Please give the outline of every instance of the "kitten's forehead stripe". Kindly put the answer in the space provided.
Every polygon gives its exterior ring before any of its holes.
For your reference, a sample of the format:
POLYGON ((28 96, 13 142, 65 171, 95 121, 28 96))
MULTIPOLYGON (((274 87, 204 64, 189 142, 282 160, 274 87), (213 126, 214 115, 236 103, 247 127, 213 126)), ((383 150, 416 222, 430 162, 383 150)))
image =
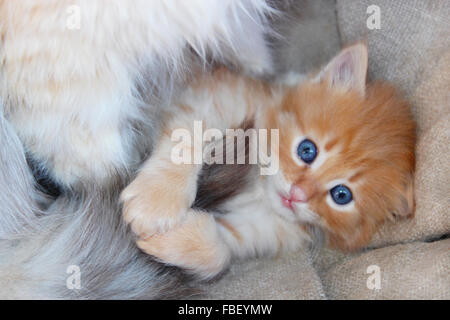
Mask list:
POLYGON ((353 183, 355 182, 363 176, 363 172, 360 171, 356 173, 349 178, 349 182, 353 183))
POLYGON ((337 139, 331 139, 333 140, 328 141, 325 146, 325 148, 324 146, 325 151, 329 152, 333 147, 335 147, 338 141, 337 139))

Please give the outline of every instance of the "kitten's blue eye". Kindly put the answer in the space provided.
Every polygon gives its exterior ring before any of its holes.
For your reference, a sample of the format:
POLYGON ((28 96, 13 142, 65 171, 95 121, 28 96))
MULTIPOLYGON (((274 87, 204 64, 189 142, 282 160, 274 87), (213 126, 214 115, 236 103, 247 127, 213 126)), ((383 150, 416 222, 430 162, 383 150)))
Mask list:
POLYGON ((347 204, 352 201, 352 194, 349 188, 344 185, 338 185, 334 187, 329 191, 334 202, 340 205, 344 205, 347 204))
POLYGON ((301 142, 300 143, 297 148, 297 153, 298 155, 302 160, 303 161, 308 164, 312 163, 315 159, 317 155, 317 150, 316 146, 311 140, 307 139, 306 139, 301 142))

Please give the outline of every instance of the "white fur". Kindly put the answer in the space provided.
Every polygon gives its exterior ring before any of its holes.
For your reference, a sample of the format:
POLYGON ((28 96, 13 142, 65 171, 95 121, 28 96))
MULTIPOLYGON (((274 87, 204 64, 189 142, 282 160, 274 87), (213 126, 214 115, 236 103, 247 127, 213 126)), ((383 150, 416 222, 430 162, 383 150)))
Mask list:
POLYGON ((145 95, 149 95, 153 110, 165 103, 156 99, 160 90, 166 99, 190 68, 189 47, 193 48, 203 62, 210 56, 217 60, 243 65, 249 73, 259 74, 271 70, 270 56, 264 42, 264 15, 273 11, 264 0, 228 0, 220 1, 198 0, 137 0, 132 2, 117 0, 101 1, 81 0, 1 1, 0 7, 0 96, 5 98, 6 115, 15 128, 29 152, 51 170, 53 177, 63 184, 70 185, 80 180, 101 181, 108 178, 114 170, 125 170, 138 159, 133 150, 136 136, 129 120, 145 121, 146 126, 155 127, 154 123, 143 115, 144 100, 138 88, 144 88, 145 95), (81 13, 79 29, 66 28, 72 13, 66 10, 75 4, 81 13))

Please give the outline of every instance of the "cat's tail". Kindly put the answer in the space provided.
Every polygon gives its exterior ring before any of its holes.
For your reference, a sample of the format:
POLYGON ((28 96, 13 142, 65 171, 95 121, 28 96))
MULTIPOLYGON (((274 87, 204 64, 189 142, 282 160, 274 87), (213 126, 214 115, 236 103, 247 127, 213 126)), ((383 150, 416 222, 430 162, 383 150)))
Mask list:
POLYGON ((162 265, 138 250, 134 243, 133 237, 124 224, 121 218, 117 192, 91 189, 87 188, 83 194, 75 196, 60 196, 44 210, 39 209, 43 199, 36 189, 33 177, 28 167, 22 146, 16 135, 0 112, 0 293, 0 298, 12 299, 153 299, 186 297, 193 293, 184 274, 179 270, 162 265))

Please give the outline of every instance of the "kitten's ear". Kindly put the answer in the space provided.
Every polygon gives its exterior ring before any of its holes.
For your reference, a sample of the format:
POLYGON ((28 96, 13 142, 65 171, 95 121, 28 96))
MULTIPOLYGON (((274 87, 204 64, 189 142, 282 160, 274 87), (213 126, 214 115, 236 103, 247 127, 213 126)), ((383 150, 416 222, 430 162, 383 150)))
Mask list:
POLYGON ((340 87, 347 90, 355 90, 363 96, 365 95, 366 78, 368 63, 368 54, 367 47, 364 43, 359 43, 342 50, 319 74, 315 79, 315 81, 327 81, 331 87, 340 87))
POLYGON ((413 218, 415 209, 414 188, 414 179, 413 175, 409 176, 406 184, 402 193, 401 200, 397 209, 391 213, 392 220, 396 220, 404 218, 413 218))

